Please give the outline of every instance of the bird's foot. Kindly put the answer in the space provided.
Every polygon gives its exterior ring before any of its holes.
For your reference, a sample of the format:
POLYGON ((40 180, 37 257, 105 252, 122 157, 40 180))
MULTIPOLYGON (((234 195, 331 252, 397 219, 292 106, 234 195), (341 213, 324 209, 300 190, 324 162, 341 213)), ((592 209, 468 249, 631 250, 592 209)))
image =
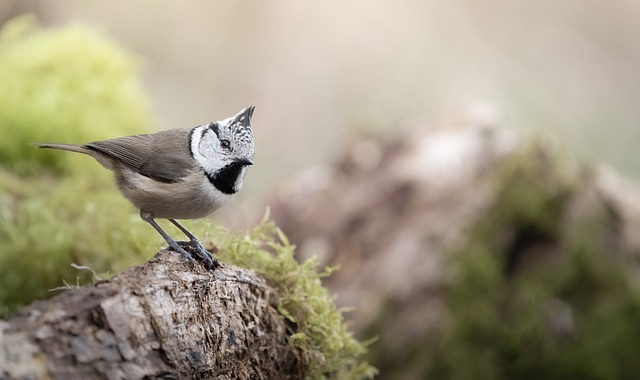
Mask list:
POLYGON ((179 244, 178 243, 180 242, 171 242, 173 243, 169 243, 169 246, 164 250, 172 250, 176 252, 181 254, 186 261, 192 263, 194 260, 191 254, 187 251, 179 244))
POLYGON ((191 250, 195 250, 197 255, 207 269, 214 269, 218 264, 218 260, 212 256, 212 254, 206 250, 198 240, 192 240, 188 241, 179 241, 175 242, 182 248, 187 248, 191 250))

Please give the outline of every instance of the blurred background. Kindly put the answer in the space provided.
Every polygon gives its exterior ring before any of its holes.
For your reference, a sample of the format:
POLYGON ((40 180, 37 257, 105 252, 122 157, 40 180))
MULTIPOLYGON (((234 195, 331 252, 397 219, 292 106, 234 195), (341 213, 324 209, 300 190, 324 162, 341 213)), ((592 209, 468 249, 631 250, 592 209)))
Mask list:
POLYGON ((640 4, 633 1, 598 2, 516 1, 415 1, 373 2, 364 0, 308 2, 286 1, 259 3, 248 1, 144 1, 130 2, 6 0, 0 6, 0 17, 5 20, 24 12, 35 14, 44 25, 85 24, 114 40, 141 61, 143 84, 152 101, 153 115, 159 128, 190 126, 228 115, 248 104, 256 104, 257 165, 247 179, 248 193, 263 191, 275 179, 332 157, 352 128, 380 128, 391 134, 407 120, 437 121, 468 107, 479 107, 501 119, 506 127, 529 131, 551 131, 582 157, 611 163, 626 174, 640 177, 640 155, 634 154, 640 135, 640 76, 637 71, 640 66, 640 4))
MULTIPOLYGON (((237 200, 212 217, 236 231, 249 228, 272 204, 275 218, 305 255, 320 253, 321 264, 344 264, 344 269, 327 282, 341 305, 359 307, 350 315, 359 338, 380 337, 369 359, 382 370, 382 378, 500 378, 636 378, 640 370, 630 356, 640 340, 640 298, 619 272, 593 258, 600 243, 575 238, 612 232, 623 217, 604 207, 593 214, 608 216, 565 239, 564 223, 575 183, 586 176, 555 162, 545 150, 554 140, 585 162, 610 164, 627 177, 640 178, 640 158, 635 144, 640 140, 640 3, 632 1, 597 2, 517 1, 336 1, 156 1, 6 0, 0 3, 0 130, 10 138, 0 140, 0 238, 7 242, 0 254, 0 315, 47 293, 53 286, 89 280, 68 267, 69 260, 116 272, 143 261, 160 248, 158 238, 117 193, 107 173, 85 157, 35 151, 26 143, 36 141, 82 142, 161 129, 193 126, 229 116, 250 104, 257 105, 253 120, 257 156, 237 200), (472 119, 522 135, 555 136, 534 149, 533 165, 510 165, 504 188, 496 192, 502 210, 485 214, 492 225, 476 233, 499 241, 470 241, 455 256, 463 273, 453 281, 442 273, 450 235, 473 224, 468 214, 450 212, 460 205, 472 209, 483 183, 457 183, 451 167, 486 174, 473 150, 464 149, 454 166, 412 166, 418 184, 401 182, 405 167, 418 141, 414 131, 461 124, 472 119), (566 262, 513 279, 493 253, 519 251, 563 252, 566 262), (570 326, 559 335, 544 328, 548 315, 570 326), (306 170, 306 185, 287 180, 306 170), (385 142, 354 143, 356 134, 385 142), (384 257, 388 252, 411 253, 410 257, 384 257), (353 211, 353 215, 330 214, 335 210, 353 211), (480 252, 472 259, 463 258, 465 252, 480 252), (328 171, 307 170, 334 164, 328 171), (362 164, 362 157, 374 159, 372 165, 362 164), (300 211, 314 197, 302 219, 300 211), (434 197, 422 203, 419 193, 434 197), (621 351, 606 356, 615 345, 621 351), (420 281, 408 283, 409 273, 420 281), (34 18, 14 20, 23 14, 34 18)), ((456 156, 459 142, 477 138, 463 132, 423 141, 456 156)), ((206 233, 208 225, 188 224, 198 235, 206 233)))

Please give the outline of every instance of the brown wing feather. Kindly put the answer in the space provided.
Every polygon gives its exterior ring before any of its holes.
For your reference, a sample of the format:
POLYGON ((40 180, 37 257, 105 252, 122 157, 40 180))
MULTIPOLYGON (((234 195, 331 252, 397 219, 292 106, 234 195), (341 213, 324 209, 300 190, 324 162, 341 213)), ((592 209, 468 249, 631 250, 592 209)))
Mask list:
POLYGON ((148 134, 143 135, 129 136, 107 140, 91 142, 85 145, 85 147, 96 150, 113 158, 137 171, 148 161, 151 151, 151 145, 152 137, 148 134))
POLYGON ((195 163, 189 152, 189 130, 181 129, 174 129, 151 134, 129 136, 89 143, 85 147, 97 150, 121 162, 141 174, 165 182, 176 182, 186 175, 189 170, 193 169, 195 163))

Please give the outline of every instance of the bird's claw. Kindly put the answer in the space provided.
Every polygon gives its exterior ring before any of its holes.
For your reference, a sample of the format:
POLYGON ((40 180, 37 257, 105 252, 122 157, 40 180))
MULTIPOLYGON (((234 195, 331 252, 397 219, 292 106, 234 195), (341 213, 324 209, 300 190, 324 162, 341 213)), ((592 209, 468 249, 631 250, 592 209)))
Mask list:
POLYGON ((184 251, 184 248, 189 248, 190 250, 194 250, 203 263, 207 269, 213 269, 217 265, 218 261, 213 257, 211 253, 206 250, 199 241, 195 240, 188 241, 176 241, 177 245, 184 251))

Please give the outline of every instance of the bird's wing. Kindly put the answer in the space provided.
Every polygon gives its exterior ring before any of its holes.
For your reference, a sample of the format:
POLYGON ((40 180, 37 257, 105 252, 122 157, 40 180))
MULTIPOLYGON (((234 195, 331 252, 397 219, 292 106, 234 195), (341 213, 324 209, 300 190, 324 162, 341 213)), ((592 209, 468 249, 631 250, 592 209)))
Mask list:
POLYGON ((177 182, 193 168, 192 158, 189 153, 188 138, 188 133, 171 133, 167 131, 154 134, 147 134, 123 137, 86 144, 85 147, 94 149, 124 164, 142 175, 164 182, 177 182))
POLYGON ((151 150, 151 145, 152 137, 148 134, 142 134, 144 135, 129 136, 106 140, 92 142, 85 145, 85 147, 98 151, 116 160, 137 171, 148 161, 151 150))

